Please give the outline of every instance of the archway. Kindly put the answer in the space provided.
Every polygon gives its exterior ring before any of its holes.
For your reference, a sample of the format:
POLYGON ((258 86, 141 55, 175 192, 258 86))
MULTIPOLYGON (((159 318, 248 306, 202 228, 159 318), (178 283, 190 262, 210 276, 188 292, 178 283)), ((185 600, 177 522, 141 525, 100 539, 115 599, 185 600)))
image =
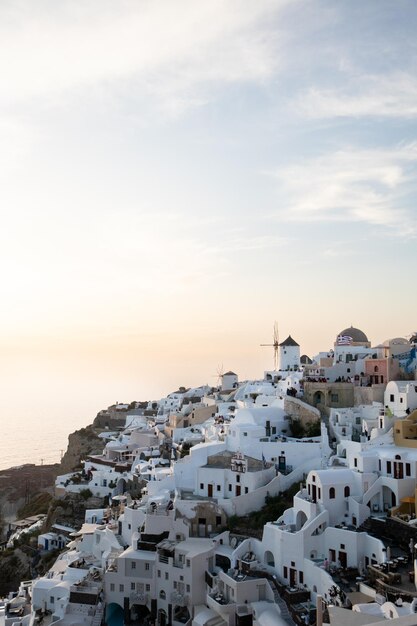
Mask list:
POLYGON ((387 511, 391 508, 396 506, 397 502, 396 495, 393 490, 389 487, 387 486, 383 486, 382 491, 383 510, 386 512, 387 511))
POLYGON ((124 613, 123 609, 119 604, 115 603, 109 603, 106 608, 106 614, 105 621, 108 626, 124 626, 124 613))
POLYGON ((125 493, 126 489, 126 483, 125 479, 119 479, 117 483, 116 490, 116 495, 122 495, 125 493))
POLYGON ((276 566, 275 565, 275 562, 274 557, 271 551, 267 550, 265 553, 264 558, 264 562, 268 565, 272 567, 276 566))
POLYGON ((303 527, 307 520, 308 519, 307 516, 304 511, 299 511, 297 512, 296 521, 296 529, 297 531, 301 529, 303 527))
POLYGON ((313 398, 313 402, 314 406, 320 405, 324 405, 324 403, 325 397, 323 392, 318 390, 314 393, 313 398))
POLYGON ((167 618, 167 614, 165 610, 163 609, 159 609, 158 614, 158 626, 167 626, 168 622, 167 618))

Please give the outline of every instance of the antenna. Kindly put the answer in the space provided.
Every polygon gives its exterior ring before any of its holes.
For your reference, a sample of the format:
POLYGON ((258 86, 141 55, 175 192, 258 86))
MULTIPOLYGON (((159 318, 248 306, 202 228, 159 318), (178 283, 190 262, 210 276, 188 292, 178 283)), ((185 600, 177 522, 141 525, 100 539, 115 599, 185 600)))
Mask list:
POLYGON ((273 343, 271 344, 260 344, 261 347, 273 347, 274 349, 274 371, 277 371, 278 367, 278 358, 279 340, 278 325, 276 321, 274 322, 273 333, 273 343))

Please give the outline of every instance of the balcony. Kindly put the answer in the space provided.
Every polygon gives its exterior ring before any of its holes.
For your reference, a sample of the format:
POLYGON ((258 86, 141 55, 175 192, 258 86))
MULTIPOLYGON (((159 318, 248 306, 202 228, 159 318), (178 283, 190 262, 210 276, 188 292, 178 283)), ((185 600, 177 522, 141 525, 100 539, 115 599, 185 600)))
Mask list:
POLYGON ((148 594, 141 592, 132 592, 129 597, 130 603, 131 606, 135 604, 140 605, 146 605, 148 602, 148 594))
POLYGON ((183 593, 175 592, 175 591, 171 593, 171 600, 172 604, 176 606, 183 607, 188 606, 189 602, 189 596, 183 593))

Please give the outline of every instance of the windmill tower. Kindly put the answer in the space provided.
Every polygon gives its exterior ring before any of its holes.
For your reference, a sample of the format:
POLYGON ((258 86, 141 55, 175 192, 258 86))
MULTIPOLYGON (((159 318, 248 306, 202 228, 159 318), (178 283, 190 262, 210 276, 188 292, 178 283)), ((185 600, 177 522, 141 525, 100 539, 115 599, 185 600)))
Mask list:
POLYGON ((277 322, 274 323, 273 332, 273 343, 271 344, 260 344, 261 347, 273 347, 274 349, 274 371, 278 371, 278 363, 279 345, 279 341, 278 326, 277 322))

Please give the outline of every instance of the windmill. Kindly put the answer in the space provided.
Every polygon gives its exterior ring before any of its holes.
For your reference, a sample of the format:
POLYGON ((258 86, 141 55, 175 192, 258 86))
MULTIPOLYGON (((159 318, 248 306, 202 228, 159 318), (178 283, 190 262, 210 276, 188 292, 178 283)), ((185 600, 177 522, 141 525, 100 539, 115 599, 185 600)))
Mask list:
POLYGON ((217 374, 212 376, 216 378, 217 378, 217 387, 220 387, 222 384, 222 379, 224 374, 224 370, 223 363, 219 366, 217 366, 217 374))
POLYGON ((274 323, 273 334, 273 343, 271 344, 260 344, 261 347, 273 347, 274 349, 274 371, 277 371, 278 367, 278 355, 279 343, 278 326, 277 322, 274 323))

